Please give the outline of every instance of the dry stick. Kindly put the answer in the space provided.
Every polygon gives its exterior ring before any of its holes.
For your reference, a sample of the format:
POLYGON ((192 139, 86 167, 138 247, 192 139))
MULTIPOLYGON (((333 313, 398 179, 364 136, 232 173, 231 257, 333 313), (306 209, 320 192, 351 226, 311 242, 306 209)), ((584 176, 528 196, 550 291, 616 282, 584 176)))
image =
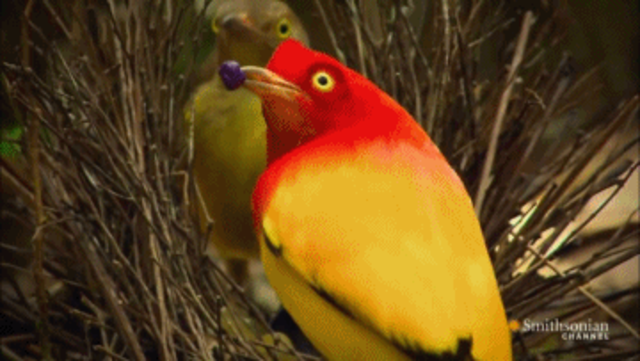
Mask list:
POLYGON ((369 33, 371 42, 376 48, 380 46, 384 40, 384 32, 381 19, 380 7, 377 0, 361 0, 359 3, 361 18, 363 21, 364 28, 366 33, 369 33))
MULTIPOLYGON (((550 258, 559 250, 562 245, 573 238, 590 222, 615 198, 618 193, 624 186, 639 165, 637 161, 629 170, 623 179, 620 180, 616 188, 599 206, 595 211, 590 214, 588 218, 577 227, 567 236, 563 237, 563 243, 552 252, 546 253, 545 257, 550 258)), ((503 292, 510 288, 524 279, 524 277, 534 272, 537 272, 544 264, 544 260, 542 260, 537 263, 533 264, 526 269, 526 271, 517 278, 513 280, 508 284, 504 286, 502 290, 503 292)), ((552 242, 555 242, 559 235, 566 230, 569 221, 563 226, 558 228, 558 230, 553 238, 552 242)), ((588 261, 580 266, 582 267, 586 265, 591 261, 588 261)), ((622 227, 618 230, 622 231, 624 227, 622 227)), ((595 258, 596 254, 593 255, 595 258)))
MULTIPOLYGON (((446 70, 449 66, 451 51, 451 30, 450 13, 448 0, 442 0, 442 11, 444 26, 444 38, 445 36, 444 43, 445 47, 444 62, 444 69, 446 70)), ((448 79, 448 77, 443 77, 443 82, 446 82, 448 79)), ((445 73, 446 76, 449 73, 445 73)))
POLYGON ((567 201, 576 199, 583 191, 589 189, 592 191, 599 192, 613 185, 608 183, 612 182, 615 183, 615 180, 634 164, 631 160, 627 159, 622 165, 619 165, 609 171, 605 176, 598 180, 599 187, 594 190, 590 188, 590 182, 596 183, 595 177, 604 172, 613 164, 617 162, 630 150, 640 143, 640 137, 639 137, 629 142, 614 152, 609 153, 604 163, 597 168, 587 182, 580 185, 565 196, 567 201))
MULTIPOLYGON (((443 41, 444 45, 441 49, 443 51, 442 70, 442 76, 440 77, 438 87, 437 86, 435 101, 444 102, 443 98, 446 96, 446 92, 451 80, 450 76, 451 74, 450 61, 452 49, 451 48, 451 25, 449 4, 449 0, 441 0, 442 21, 443 25, 444 39, 443 41)), ((429 133, 436 137, 439 135, 442 141, 443 132, 440 130, 438 135, 435 134, 435 117, 442 114, 439 107, 434 106, 434 112, 432 112, 433 116, 428 123, 429 129, 429 133)))
POLYGON ((95 349, 102 347, 105 352, 113 356, 114 352, 112 351, 113 347, 108 344, 108 336, 106 332, 105 312, 96 305, 88 298, 86 296, 82 296, 81 301, 84 305, 91 309, 96 319, 90 321, 99 327, 100 333, 101 338, 104 346, 95 345, 94 348, 95 349))
MULTIPOLYGON (((34 247, 34 261, 33 270, 37 293, 37 297, 40 314, 40 339, 44 360, 50 359, 50 352, 49 335, 50 329, 48 321, 48 299, 46 288, 43 265, 44 261, 43 226, 46 222, 43 204, 42 193, 42 182, 41 178, 39 157, 40 153, 39 134, 40 133, 39 120, 30 115, 29 140, 29 146, 31 158, 31 165, 33 186, 34 192, 33 196, 35 208, 36 224, 36 230, 32 240, 34 247)), ((38 113, 41 110, 37 109, 38 113)))
POLYGON ((427 74, 430 81, 434 80, 433 79, 433 73, 428 60, 423 51, 421 45, 408 17, 404 12, 400 11, 399 14, 399 18, 405 23, 405 28, 408 32, 409 38, 417 54, 420 61, 427 70, 427 74))
POLYGON ((478 15, 479 11, 482 7, 484 0, 480 0, 474 4, 468 17, 465 24, 464 29, 461 29, 465 37, 469 34, 470 28, 473 23, 478 15))
MULTIPOLYGON (((165 289, 159 263, 161 263, 160 252, 157 235, 152 231, 149 235, 154 280, 156 291, 156 296, 158 299, 158 308, 160 320, 160 336, 161 350, 161 359, 165 360, 169 360, 168 337, 168 326, 167 311, 165 299, 165 289)), ((143 200, 143 215, 150 223, 152 220, 151 210, 149 202, 147 200, 143 200)))
POLYGON ((468 48, 472 48, 477 47, 497 33, 498 31, 507 29, 516 19, 507 19, 502 23, 494 27, 478 38, 468 43, 468 48))
MULTIPOLYGON (((234 313, 235 312, 230 312, 229 316, 229 326, 238 337, 238 340, 241 345, 248 353, 256 351, 249 342, 245 339, 244 334, 241 329, 241 320, 239 320, 239 316, 234 313)), ((227 281, 227 284, 231 285, 236 291, 238 288, 232 280, 223 272, 218 269, 215 270, 218 272, 213 273, 212 277, 218 284, 217 277, 221 277, 227 281)), ((222 319, 220 313, 222 304, 221 306, 216 299, 216 306, 217 318, 219 322, 218 327, 222 327, 222 319)), ((223 304, 229 305, 233 304, 232 303, 229 298, 223 293, 216 297, 223 301, 223 304)), ((222 348, 225 344, 221 344, 222 348)), ((221 351, 224 352, 224 347, 221 351)))
POLYGON ((100 288, 108 306, 116 322, 116 326, 122 333, 125 342, 130 350, 134 359, 140 361, 144 361, 145 359, 141 346, 129 320, 122 308, 121 303, 117 298, 115 292, 117 288, 113 281, 108 275, 96 253, 94 245, 88 242, 80 242, 81 248, 83 250, 96 277, 99 281, 100 288))
MULTIPOLYGON (((147 168, 144 151, 145 141, 144 132, 145 120, 142 111, 142 96, 140 92, 142 86, 141 84, 138 70, 140 65, 140 54, 132 51, 133 57, 133 61, 127 61, 128 67, 124 67, 128 72, 128 77, 129 83, 128 88, 129 94, 128 98, 133 131, 133 142, 134 152, 137 156, 137 176, 143 188, 149 193, 146 182, 144 182, 147 168)), ((170 360, 170 355, 169 346, 171 346, 168 334, 169 333, 164 281, 160 268, 161 259, 160 250, 156 233, 152 231, 148 235, 152 261, 152 266, 156 295, 158 303, 159 327, 160 358, 163 360, 170 360)), ((142 199, 142 211, 143 217, 147 219, 150 224, 152 221, 152 216, 151 205, 147 197, 142 199)), ((135 47, 144 46, 144 44, 138 44, 141 40, 142 27, 138 26, 135 30, 135 34, 132 39, 135 43, 135 47)), ((136 19, 140 20, 140 6, 133 6, 133 15, 136 19)))
MULTIPOLYGON (((116 17, 117 9, 115 2, 113 0, 109 0, 109 14, 111 18, 112 25, 112 29, 117 36, 113 39, 112 43, 116 58, 117 64, 120 66, 118 71, 120 83, 122 88, 119 93, 121 102, 123 109, 122 115, 123 117, 123 124, 126 130, 127 139, 129 144, 133 142, 133 130, 130 128, 134 121, 131 121, 131 112, 127 105, 129 104, 126 98, 131 96, 130 91, 130 85, 127 79, 126 69, 130 59, 129 53, 118 27, 118 21, 116 17)), ((129 147, 126 147, 130 159, 135 159, 135 155, 129 147)))
MULTIPOLYGON (((629 167, 627 175, 622 180, 618 180, 614 186, 615 188, 613 192, 577 227, 568 235, 564 237, 552 252, 548 253, 549 256, 553 255, 557 251, 567 242, 574 239, 596 216, 610 203, 623 188, 631 176, 636 170, 640 166, 640 162, 637 162, 629 167)), ((582 206, 576 211, 579 213, 591 198, 584 200, 582 206)), ((554 246, 551 243, 549 247, 554 246)))
POLYGON ((607 360, 611 361, 612 360, 637 360, 637 358, 626 358, 632 356, 636 356, 640 353, 640 349, 636 349, 638 348, 628 351, 618 351, 611 353, 603 355, 592 355, 575 358, 574 361, 588 361, 607 360))
POLYGON ((33 0, 29 0, 25 7, 22 20, 21 29, 21 33, 22 37, 21 42, 23 44, 22 51, 22 59, 21 57, 23 67, 27 68, 30 63, 31 54, 30 53, 30 33, 29 28, 30 18, 33 8, 34 2, 33 0))
POLYGON ((408 65, 410 72, 414 90, 415 94, 415 104, 414 113, 415 111, 414 117, 418 124, 424 126, 423 122, 422 111, 422 104, 420 91, 420 87, 415 68, 414 66, 416 53, 414 48, 414 52, 410 55, 411 59, 409 59, 408 65))
MULTIPOLYGON (((192 308, 191 310, 187 308, 187 302, 181 296, 184 306, 186 310, 184 316, 186 323, 189 327, 194 335, 199 346, 200 357, 204 360, 210 360, 212 356, 208 349, 207 341, 204 337, 204 327, 192 308)), ((196 352, 196 345, 191 345, 191 348, 196 352)), ((189 342, 188 337, 185 336, 185 342, 189 342)), ((180 296, 179 292, 177 296, 180 296)))
MULTIPOLYGON (((193 173, 194 151, 195 122, 195 101, 191 104, 190 108, 188 134, 188 148, 187 167, 187 171, 185 177, 183 188, 183 197, 186 209, 189 210, 190 206, 191 207, 189 194, 189 188, 192 183, 190 180, 191 176, 193 173)), ((202 209, 207 213, 206 207, 202 209)), ((204 207, 204 202, 200 205, 204 207)), ((208 223, 211 218, 207 218, 208 223)))
POLYGON ((532 12, 528 11, 524 17, 521 30, 506 82, 506 87, 502 94, 491 136, 489 147, 482 171, 479 185, 475 199, 475 208, 476 214, 479 218, 489 184, 491 180, 490 177, 497 149, 498 141, 503 122, 505 118, 507 108, 511 95, 515 81, 515 77, 520 64, 521 64, 529 35, 529 33, 533 20, 532 12))
MULTIPOLYGON (((475 101, 472 93, 471 86, 472 82, 469 75, 466 62, 467 58, 466 49, 466 44, 461 31, 461 23, 458 14, 455 15, 456 25, 456 40, 458 47, 459 60, 461 76, 462 93, 463 93, 464 100, 468 113, 469 120, 471 124, 470 129, 472 139, 476 138, 477 134, 477 120, 474 112, 475 106, 475 101)), ((471 147, 475 148, 472 142, 471 147)))
MULTIPOLYGON (((584 263, 585 265, 589 266, 599 260, 599 259, 612 256, 621 251, 614 249, 622 244, 629 238, 636 237, 640 234, 640 229, 633 232, 622 237, 622 235, 629 225, 633 224, 637 226, 637 223, 633 221, 635 215, 640 213, 640 209, 634 209, 629 215, 625 223, 619 227, 614 234, 610 239, 606 247, 598 251, 593 254, 591 259, 584 263)), ((640 244, 637 245, 640 247, 640 244)))
POLYGON ((26 180, 21 177, 20 172, 16 170, 14 166, 3 158, 0 157, 0 183, 5 190, 9 186, 12 192, 18 193, 21 200, 26 203, 29 208, 34 208, 33 202, 34 200, 32 185, 26 180))
MULTIPOLYGON (((115 252, 115 255, 122 264, 134 275, 141 289, 145 291, 147 297, 152 297, 150 290, 147 289, 146 284, 140 277, 140 273, 135 271, 135 270, 123 253, 117 244, 115 236, 110 231, 107 225, 99 218, 96 220, 101 229, 104 231, 115 252)), ((73 143, 72 143, 60 133, 50 124, 47 129, 53 133, 60 141, 65 143, 69 148, 73 155, 80 158, 83 162, 83 164, 91 164, 91 161, 75 147, 73 143)), ((94 213, 98 214, 98 208, 87 195, 86 199, 88 203, 87 204, 94 213)), ((40 112, 35 109, 30 109, 32 113, 39 117, 39 121, 47 124, 45 119, 40 112)), ((71 204, 71 201, 67 199, 67 203, 71 204)), ((77 188, 78 192, 81 188, 77 188)), ((130 195, 133 199, 133 194, 130 195)), ((100 171, 100 169, 96 169, 96 170, 100 171)))
MULTIPOLYGON (((629 324, 619 315, 596 297, 583 286, 578 286, 577 289, 585 296, 610 316, 620 323, 624 327, 632 334, 635 338, 640 340, 640 334, 629 324)), ((529 251, 533 253, 559 276, 563 278, 567 276, 544 256, 539 253, 536 249, 528 245, 527 247, 529 251)))
POLYGON ((72 39, 72 33, 67 27, 64 22, 61 18, 57 13, 51 4, 48 0, 43 1, 43 2, 45 6, 54 20, 55 20, 55 22, 65 35, 67 39, 72 39))
POLYGON ((368 77, 367 71, 365 63, 365 53, 361 29, 361 19, 359 18, 355 3, 351 0, 352 1, 346 1, 351 13, 352 26, 353 25, 356 38, 357 47, 358 51, 359 69, 363 76, 368 77))
MULTIPOLYGON (((165 287, 159 264, 161 263, 160 250, 156 233, 152 231, 148 235, 152 261, 153 274, 156 291, 156 296, 158 300, 158 305, 160 328, 160 355, 162 360, 169 360, 169 349, 167 309, 165 299, 165 287)), ((131 98, 132 102, 131 107, 135 114, 133 118, 134 124, 133 123, 135 137, 134 144, 138 158, 138 175, 142 187, 149 193, 146 182, 144 182, 145 172, 147 169, 143 147, 145 143, 143 134, 144 120, 140 110, 142 106, 139 93, 140 87, 140 83, 136 72, 131 81, 136 83, 130 87, 133 94, 134 91, 136 96, 131 98)), ((149 200, 146 196, 142 201, 142 213, 147 222, 151 223, 153 218, 149 200)))
MULTIPOLYGON (((40 314, 39 323, 39 331, 40 343, 42 350, 42 359, 47 360, 51 359, 51 346, 49 338, 50 328, 48 320, 48 300, 45 281, 43 265, 44 261, 44 251, 42 225, 46 222, 43 205, 42 192, 42 183, 40 171, 39 157, 40 153, 39 135, 40 131, 40 121, 32 115, 28 115, 29 123, 29 146, 31 165, 31 173, 33 188, 33 202, 35 207, 36 225, 36 229, 32 241, 34 249, 34 258, 33 271, 36 288, 37 299, 40 314)), ((23 69, 27 69, 30 65, 30 43, 29 23, 31 14, 33 9, 34 1, 30 0, 27 4, 24 11, 22 22, 22 39, 23 43, 22 62, 23 69)), ((36 109, 40 118, 41 111, 38 105, 36 109)))
POLYGON ((0 345, 0 355, 1 355, 7 358, 8 360, 13 361, 23 361, 24 359, 16 354, 11 349, 4 345, 0 345))
MULTIPOLYGON (((80 245, 82 250, 85 254, 94 273, 99 281, 100 288, 109 308, 115 319, 117 328, 120 330, 125 342, 130 348, 135 360, 145 360, 140 345, 129 320, 113 292, 117 288, 112 280, 108 275, 96 253, 94 246, 87 242, 81 242, 80 245)), ((112 235, 110 234, 106 224, 99 219, 97 219, 108 239, 112 240, 116 254, 120 256, 123 264, 128 265, 128 261, 121 252, 112 235)), ((138 279, 142 289, 146 291, 149 298, 151 293, 147 290, 143 281, 139 279, 139 274, 134 272, 134 276, 138 279)), ((92 209, 95 214, 97 214, 97 206, 91 202, 87 203, 92 209)), ((88 202, 91 199, 87 198, 88 202)))
POLYGON ((105 346, 99 345, 97 345, 93 347, 95 351, 101 352, 107 355, 107 356, 118 360, 125 361, 128 359, 124 358, 117 354, 109 348, 105 346))
MULTIPOLYGON (((575 182, 577 175, 583 171, 585 166, 589 163, 595 154, 602 149, 602 148, 624 121, 631 118, 637 111, 640 100, 640 96, 635 96, 623 104, 618 113, 610 123, 603 131, 604 132, 591 148, 587 149, 586 153, 582 154, 581 158, 577 160, 577 164, 573 166, 571 171, 562 183, 549 191, 541 201, 539 209, 535 215, 533 220, 538 221, 537 217, 543 217, 551 207, 571 185, 575 182)), ((534 229, 533 231, 527 231, 530 233, 534 231, 539 231, 534 229)))
POLYGON ((341 63, 346 63, 346 58, 345 60, 344 54, 340 49, 338 45, 337 40, 324 10, 323 6, 319 0, 314 0, 317 8, 322 18, 324 24, 326 28, 335 52, 341 63))

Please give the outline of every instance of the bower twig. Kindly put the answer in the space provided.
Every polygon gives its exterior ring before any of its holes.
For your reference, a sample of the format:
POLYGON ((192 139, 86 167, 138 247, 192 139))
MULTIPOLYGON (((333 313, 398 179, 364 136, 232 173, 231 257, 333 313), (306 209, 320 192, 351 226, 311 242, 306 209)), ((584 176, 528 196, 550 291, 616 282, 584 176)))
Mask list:
MULTIPOLYGON (((29 2, 21 15, 20 59, 1 63, 7 109, 30 137, 16 143, 28 152, 0 162, 6 213, 34 234, 35 245, 0 243, 15 259, 2 259, 1 267, 12 275, 3 279, 0 313, 16 331, 0 333, 2 353, 9 358, 210 360, 231 359, 317 359, 294 350, 269 329, 266 315, 204 253, 207 238, 193 209, 201 200, 190 173, 193 151, 191 130, 182 128, 184 107, 193 85, 187 80, 198 66, 198 52, 208 38, 206 7, 197 9, 185 1, 98 2, 77 0, 63 4, 29 2), (43 9, 49 20, 32 16, 43 9), (32 260, 37 283, 33 290, 32 260)), ((589 225, 614 203, 638 173, 638 137, 627 130, 637 118, 639 96, 624 101, 610 114, 575 115, 595 96, 596 87, 588 86, 597 69, 578 76, 569 57, 557 47, 565 33, 555 30, 560 10, 552 6, 546 14, 509 12, 508 5, 484 1, 427 1, 424 23, 413 22, 411 1, 378 1, 373 5, 355 1, 314 1, 319 26, 327 29, 331 47, 341 62, 360 71, 399 101, 425 128, 459 174, 473 197, 510 319, 612 320, 611 343, 573 344, 554 338, 558 335, 517 332, 516 357, 604 360, 635 356, 638 333, 626 305, 639 299, 640 289, 634 284, 611 290, 592 289, 599 280, 639 257, 638 209, 607 229, 589 230, 589 225), (576 131, 551 132, 551 124, 579 124, 576 131)))

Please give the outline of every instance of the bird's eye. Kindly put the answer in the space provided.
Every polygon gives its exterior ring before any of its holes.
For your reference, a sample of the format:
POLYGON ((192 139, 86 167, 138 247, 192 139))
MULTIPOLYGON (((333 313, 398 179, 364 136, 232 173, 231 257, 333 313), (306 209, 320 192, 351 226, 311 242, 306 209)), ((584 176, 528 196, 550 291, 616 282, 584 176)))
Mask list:
POLYGON ((285 39, 289 37, 290 36, 292 31, 292 27, 290 22, 287 18, 283 18, 277 23, 276 27, 276 31, 278 35, 281 39, 285 39))
POLYGON ((312 80, 312 84, 314 88, 322 92, 328 92, 332 90, 335 86, 335 81, 331 75, 324 71, 319 71, 313 75, 312 80))

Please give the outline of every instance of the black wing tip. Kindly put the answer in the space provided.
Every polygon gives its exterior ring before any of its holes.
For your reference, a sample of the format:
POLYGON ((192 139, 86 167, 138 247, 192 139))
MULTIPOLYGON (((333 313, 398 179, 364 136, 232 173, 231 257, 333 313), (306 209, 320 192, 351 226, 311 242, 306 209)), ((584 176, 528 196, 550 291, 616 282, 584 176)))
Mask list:
POLYGON ((264 229, 263 228, 263 233, 264 239, 268 249, 269 249, 274 256, 279 257, 282 255, 282 247, 280 244, 279 246, 273 243, 264 229))
POLYGON ((472 344, 472 337, 459 339, 455 353, 451 351, 447 351, 443 353, 436 353, 429 351, 427 351, 420 347, 408 347, 405 345, 401 345, 396 342, 396 346, 404 351, 412 360, 421 361, 472 361, 474 360, 471 354, 472 344))
POLYGON ((349 318, 354 319, 356 319, 355 318, 351 312, 342 305, 335 300, 332 296, 321 288, 314 285, 312 288, 321 298, 330 304, 337 309, 342 313, 349 318))
MULTIPOLYGON (((437 353, 430 351, 424 349, 418 345, 413 345, 407 346, 412 342, 401 342, 398 340, 394 340, 393 344, 409 356, 412 360, 421 361, 474 361, 471 353, 472 347, 472 337, 458 339, 457 348, 456 346, 455 352, 449 351, 441 353, 437 353)), ((313 290, 324 300, 333 306, 346 316, 350 318, 355 319, 352 313, 338 302, 328 293, 321 288, 313 286, 313 290)))

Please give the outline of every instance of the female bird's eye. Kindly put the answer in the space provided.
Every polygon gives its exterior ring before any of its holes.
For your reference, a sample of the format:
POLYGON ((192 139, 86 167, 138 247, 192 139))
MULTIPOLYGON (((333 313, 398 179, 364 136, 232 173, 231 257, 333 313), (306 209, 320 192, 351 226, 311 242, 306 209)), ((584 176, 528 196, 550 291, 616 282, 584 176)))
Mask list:
POLYGON ((322 92, 328 92, 333 89, 335 85, 335 81, 332 76, 327 73, 328 72, 320 71, 313 75, 312 79, 312 83, 313 87, 322 92))
POLYGON ((218 34, 219 30, 218 24, 218 20, 216 17, 212 22, 211 26, 214 33, 217 34, 218 34))
POLYGON ((283 39, 287 38, 291 35, 292 29, 291 23, 290 22, 287 18, 283 18, 277 23, 276 30, 279 37, 283 39))

